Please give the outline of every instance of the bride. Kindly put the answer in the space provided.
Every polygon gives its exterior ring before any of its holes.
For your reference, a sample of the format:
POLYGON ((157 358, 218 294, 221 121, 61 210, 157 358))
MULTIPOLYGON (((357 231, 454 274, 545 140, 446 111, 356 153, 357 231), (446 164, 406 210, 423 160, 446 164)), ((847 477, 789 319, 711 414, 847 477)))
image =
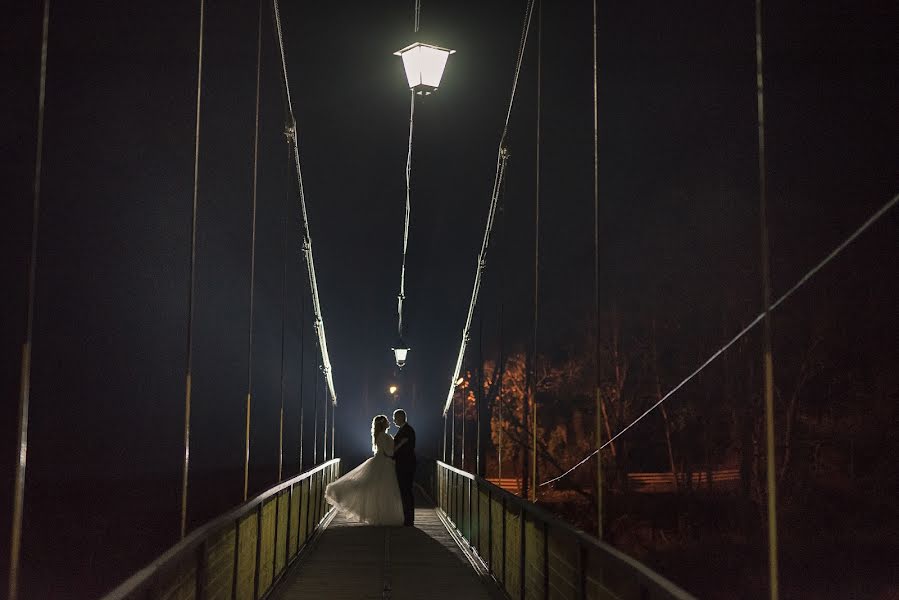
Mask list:
POLYGON ((351 518, 373 525, 383 525, 398 526, 404 523, 402 503, 393 459, 394 445, 393 439, 386 431, 389 425, 388 418, 384 415, 378 415, 373 419, 371 428, 373 456, 339 479, 326 487, 325 494, 327 501, 351 518))

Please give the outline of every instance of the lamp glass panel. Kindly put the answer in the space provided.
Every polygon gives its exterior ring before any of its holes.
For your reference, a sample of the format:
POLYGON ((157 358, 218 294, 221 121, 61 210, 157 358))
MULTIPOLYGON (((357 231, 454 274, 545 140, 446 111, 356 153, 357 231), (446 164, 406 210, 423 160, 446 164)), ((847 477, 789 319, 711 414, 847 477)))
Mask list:
POLYGON ((439 86, 448 58, 450 52, 430 47, 424 46, 419 48, 419 58, 418 58, 422 84, 436 88, 439 86))
POLYGON ((402 53, 402 58, 404 67, 410 89, 421 84, 421 70, 419 66, 419 59, 421 47, 414 47, 402 53))
POLYGON ((395 348, 394 351, 396 359, 396 362, 400 363, 406 360, 409 349, 407 348, 395 348))
POLYGON ((450 51, 423 45, 416 45, 401 54, 408 83, 411 89, 421 85, 437 88, 442 78, 450 51))

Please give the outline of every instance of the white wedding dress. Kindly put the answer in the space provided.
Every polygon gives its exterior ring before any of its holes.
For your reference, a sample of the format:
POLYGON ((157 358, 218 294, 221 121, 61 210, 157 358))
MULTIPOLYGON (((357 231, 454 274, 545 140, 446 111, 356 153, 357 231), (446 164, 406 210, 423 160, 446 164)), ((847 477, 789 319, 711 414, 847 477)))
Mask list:
POLYGON ((349 517, 373 525, 400 526, 404 521, 402 502, 398 486, 394 462, 391 458, 394 448, 393 438, 385 432, 381 432, 376 439, 377 450, 373 456, 339 479, 326 487, 325 494, 327 501, 349 517))

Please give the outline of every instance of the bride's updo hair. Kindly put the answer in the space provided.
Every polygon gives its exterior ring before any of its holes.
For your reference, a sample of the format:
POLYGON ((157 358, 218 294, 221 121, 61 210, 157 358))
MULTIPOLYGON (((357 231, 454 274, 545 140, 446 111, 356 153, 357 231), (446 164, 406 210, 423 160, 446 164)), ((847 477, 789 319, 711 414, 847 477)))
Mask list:
POLYGON ((372 451, 377 453, 377 448, 376 439, 379 434, 387 430, 389 423, 388 419, 386 415, 381 414, 374 417, 372 421, 371 431, 372 441, 372 451))

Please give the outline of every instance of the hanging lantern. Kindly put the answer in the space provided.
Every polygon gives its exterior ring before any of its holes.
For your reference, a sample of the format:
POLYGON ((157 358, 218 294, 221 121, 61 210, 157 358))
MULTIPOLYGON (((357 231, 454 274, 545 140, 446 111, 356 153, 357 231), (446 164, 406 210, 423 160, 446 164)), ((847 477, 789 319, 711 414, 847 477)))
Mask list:
POLYGON ((396 365, 401 368, 405 365, 408 353, 411 349, 401 340, 397 343, 397 347, 392 348, 393 352, 394 352, 396 365))
POLYGON ((437 90, 440 83, 449 55, 456 51, 423 43, 415 43, 394 53, 402 58, 410 89, 421 95, 428 95, 437 90))

